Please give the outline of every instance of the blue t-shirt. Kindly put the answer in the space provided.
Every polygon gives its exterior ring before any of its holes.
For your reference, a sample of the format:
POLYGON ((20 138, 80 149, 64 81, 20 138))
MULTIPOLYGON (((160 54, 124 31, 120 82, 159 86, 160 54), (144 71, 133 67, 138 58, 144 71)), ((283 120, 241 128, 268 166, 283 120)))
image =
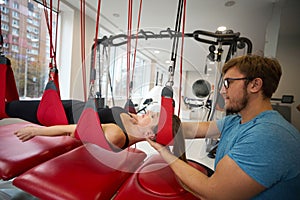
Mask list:
POLYGON ((260 184, 267 188, 266 190, 253 199, 300 199, 300 132, 288 122, 275 110, 263 112, 247 123, 240 124, 241 119, 241 115, 229 115, 217 121, 217 126, 221 132, 221 136, 216 155, 215 167, 218 163, 226 154, 235 161, 241 169, 260 184))

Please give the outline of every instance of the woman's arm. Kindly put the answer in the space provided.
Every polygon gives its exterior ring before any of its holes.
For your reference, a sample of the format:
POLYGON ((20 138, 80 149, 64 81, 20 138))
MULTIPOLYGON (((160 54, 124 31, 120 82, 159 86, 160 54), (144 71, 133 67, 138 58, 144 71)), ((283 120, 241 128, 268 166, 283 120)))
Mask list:
POLYGON ((218 137, 220 134, 220 132, 215 121, 210 121, 206 122, 182 122, 182 128, 184 135, 184 137, 187 139, 200 138, 207 138, 218 137))
MULTIPOLYGON (((29 140, 36 136, 60 136, 67 135, 73 137, 74 137, 75 130, 76 128, 76 124, 72 124, 74 125, 58 125, 46 127, 42 126, 29 126, 19 129, 15 134, 20 140, 24 142, 29 140)), ((125 140, 125 136, 122 130, 115 124, 102 124, 102 128, 105 136, 109 143, 110 143, 120 148, 124 146, 125 140)), ((132 140, 131 137, 130 140, 132 140)))
POLYGON ((74 133, 76 128, 76 125, 74 124, 70 125, 59 125, 46 127, 30 126, 25 127, 18 130, 15 134, 22 142, 29 140, 34 137, 37 136, 57 136, 68 135, 74 137, 74 133))

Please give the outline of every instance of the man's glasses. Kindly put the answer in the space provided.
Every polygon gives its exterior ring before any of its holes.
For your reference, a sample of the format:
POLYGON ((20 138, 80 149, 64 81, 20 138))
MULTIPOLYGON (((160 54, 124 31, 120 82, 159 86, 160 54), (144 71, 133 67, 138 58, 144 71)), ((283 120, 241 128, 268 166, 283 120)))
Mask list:
POLYGON ((223 84, 226 89, 228 89, 230 85, 230 82, 234 80, 248 80, 248 78, 246 77, 242 77, 244 78, 227 78, 223 80, 223 84))

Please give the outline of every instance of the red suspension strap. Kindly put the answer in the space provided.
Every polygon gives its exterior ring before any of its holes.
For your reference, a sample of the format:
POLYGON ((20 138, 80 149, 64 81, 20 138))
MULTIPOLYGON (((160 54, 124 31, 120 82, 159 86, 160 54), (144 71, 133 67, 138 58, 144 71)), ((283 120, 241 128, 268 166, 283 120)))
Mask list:
MULTIPOLYGON (((161 95, 161 103, 160 116, 158 126, 158 130, 156 138, 156 141, 161 144, 166 145, 172 145, 174 144, 173 127, 172 128, 173 123, 173 119, 175 103, 173 99, 173 91, 172 87, 174 83, 174 74, 176 62, 176 57, 178 45, 178 40, 179 36, 178 35, 174 37, 174 39, 172 49, 171 61, 171 65, 169 68, 169 79, 166 85, 163 89, 161 95)), ((177 17, 175 28, 176 33, 178 33, 180 29, 180 25, 182 14, 182 9, 186 7, 186 1, 179 0, 178 8, 177 17)), ((182 37, 181 58, 181 68, 180 72, 182 75, 182 62, 183 48, 184 32, 182 33, 183 39, 182 37)), ((180 86, 181 88, 181 83, 180 86)))
MULTIPOLYGON (((50 12, 48 15, 46 0, 43 0, 44 5, 45 17, 49 33, 50 41, 50 55, 51 61, 49 64, 50 71, 49 74, 49 79, 38 107, 37 112, 37 118, 40 124, 47 126, 59 125, 63 125, 68 124, 68 120, 61 101, 60 96, 59 86, 58 73, 56 62, 56 56, 57 36, 57 25, 56 28, 56 42, 55 49, 53 45, 52 34, 52 15, 53 9, 52 0, 50 0, 50 12), (49 21, 49 15, 51 16, 49 21)), ((59 0, 57 7, 59 10, 59 0)), ((57 22, 58 20, 58 12, 57 14, 57 22)))
POLYGON ((55 47, 53 44, 53 5, 52 0, 50 0, 49 5, 50 11, 48 14, 47 1, 45 0, 43 0, 43 2, 45 17, 48 30, 48 32, 50 40, 50 60, 51 60, 49 64, 49 81, 54 81, 57 91, 57 92, 60 97, 59 81, 56 57, 57 40, 58 24, 58 20, 59 10, 60 0, 57 1, 57 14, 56 21, 55 40, 55 47), (50 16, 50 20, 49 18, 50 16))
POLYGON ((89 98, 94 98, 95 94, 94 93, 94 85, 96 77, 96 57, 98 41, 98 34, 99 28, 100 16, 101 0, 99 0, 98 3, 97 13, 96 20, 96 27, 94 41, 93 47, 93 51, 91 71, 90 85, 89 98))
POLYGON ((132 37, 131 33, 132 25, 132 0, 129 0, 128 3, 128 29, 127 48, 127 101, 125 105, 125 109, 129 112, 134 113, 136 113, 136 111, 133 103, 131 99, 132 92, 133 86, 134 72, 136 60, 137 47, 138 39, 138 35, 140 24, 141 13, 142 7, 142 0, 140 0, 139 10, 138 17, 137 29, 136 30, 135 43, 133 59, 132 66, 132 72, 131 77, 130 79, 131 65, 131 60, 130 62, 131 56, 131 41, 132 37))
POLYGON ((57 9, 56 22, 55 41, 54 54, 55 62, 55 66, 57 66, 56 59, 57 43, 58 39, 57 41, 58 35, 58 23, 60 8, 60 0, 58 0, 57 5, 57 9))
MULTIPOLYGON (((138 34, 140 27, 141 12, 142 8, 142 0, 140 0, 139 10, 138 15, 138 20, 136 32, 135 44, 134 53, 133 61, 132 74, 131 81, 133 82, 134 76, 134 72, 136 60, 137 45, 138 43, 138 34)), ((131 85, 131 90, 133 86, 133 83, 131 85)))
POLYGON ((80 18, 81 36, 81 50, 82 68, 82 74, 83 86, 84 96, 84 100, 87 101, 87 93, 86 78, 86 74, 85 51, 85 0, 81 0, 80 11, 80 18))
POLYGON ((128 0, 128 19, 127 36, 128 36, 127 43, 127 101, 129 98, 130 91, 129 93, 131 87, 130 86, 130 68, 131 60, 130 62, 131 52, 131 39, 132 21, 132 0, 128 0))

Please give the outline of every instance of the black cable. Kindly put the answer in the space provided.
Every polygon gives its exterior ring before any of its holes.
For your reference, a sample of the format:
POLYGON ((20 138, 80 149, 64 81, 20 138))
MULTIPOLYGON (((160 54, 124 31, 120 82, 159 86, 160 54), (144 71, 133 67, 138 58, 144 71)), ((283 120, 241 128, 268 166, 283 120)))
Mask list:
MULTIPOLYGON (((175 34, 179 33, 180 31, 181 22, 182 14, 183 4, 183 0, 179 0, 177 12, 177 14, 175 28, 175 34)), ((172 48, 171 61, 175 62, 174 63, 174 67, 175 66, 177 54, 178 44, 179 37, 175 36, 174 35, 172 48)))

